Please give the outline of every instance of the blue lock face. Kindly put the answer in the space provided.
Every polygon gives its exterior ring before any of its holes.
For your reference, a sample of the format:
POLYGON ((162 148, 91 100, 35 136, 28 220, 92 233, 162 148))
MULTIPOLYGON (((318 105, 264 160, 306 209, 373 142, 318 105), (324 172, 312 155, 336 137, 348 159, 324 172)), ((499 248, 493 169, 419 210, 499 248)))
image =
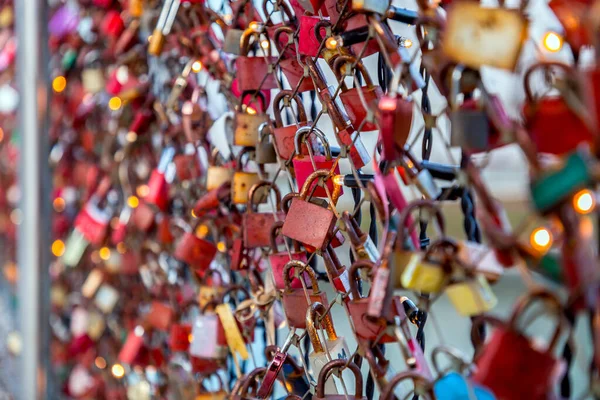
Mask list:
POLYGON ((482 387, 468 383, 465 377, 456 372, 450 372, 442 378, 437 381, 434 386, 434 392, 437 400, 465 400, 469 399, 484 400, 496 400, 495 396, 488 390, 482 387), (472 394, 470 393, 469 386, 471 386, 472 394))
POLYGON ((303 374, 299 376, 291 378, 291 375, 296 372, 293 367, 294 366, 284 363, 283 366, 283 375, 285 376, 286 380, 292 387, 290 391, 293 393, 306 393, 310 388, 309 384, 307 383, 305 375, 303 374))

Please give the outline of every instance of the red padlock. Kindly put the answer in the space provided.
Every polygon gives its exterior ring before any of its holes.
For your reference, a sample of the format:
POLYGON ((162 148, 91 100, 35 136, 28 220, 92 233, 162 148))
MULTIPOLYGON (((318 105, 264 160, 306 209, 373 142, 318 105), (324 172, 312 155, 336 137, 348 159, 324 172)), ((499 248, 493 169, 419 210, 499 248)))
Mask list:
POLYGON ((248 196, 248 201, 246 211, 243 215, 242 225, 243 229, 243 238, 245 248, 250 249, 269 246, 271 242, 271 229, 276 220, 277 213, 277 220, 283 220, 286 216, 280 211, 281 205, 281 195, 277 186, 268 181, 261 181, 251 186, 248 196), (258 213, 254 210, 256 207, 255 198, 256 194, 262 195, 261 188, 267 188, 271 190, 275 193, 275 210, 263 213, 258 213))
POLYGON ((197 271, 204 271, 208 269, 217 252, 217 248, 214 243, 197 236, 196 229, 202 221, 200 218, 193 226, 188 225, 182 220, 174 218, 173 223, 184 230, 184 234, 176 245, 173 256, 180 261, 187 263, 193 269, 197 271))
MULTIPOLYGON (((294 137, 295 149, 295 155, 292 161, 297 182, 298 188, 302 188, 308 177, 317 170, 323 169, 331 171, 335 175, 339 174, 339 165, 336 161, 332 159, 329 144, 323 132, 319 129, 315 127, 306 126, 298 129, 294 137), (325 156, 319 155, 314 155, 311 162, 311 157, 302 155, 302 144, 307 140, 310 133, 312 133, 319 138, 325 151, 325 156), (314 160, 315 167, 312 165, 314 160)), ((338 188, 342 194, 344 189, 337 185, 331 179, 326 182, 330 195, 338 188)), ((318 186, 311 194, 315 197, 327 197, 327 191, 322 187, 318 186)))
POLYGON ((255 33, 253 29, 249 28, 245 30, 241 40, 241 54, 236 60, 236 65, 238 86, 238 90, 243 93, 252 91, 274 89, 278 87, 275 75, 272 66, 275 62, 277 58, 270 55, 271 48, 269 45, 269 56, 248 56, 250 49, 250 40, 253 36, 256 40, 260 40, 260 34, 255 33))
MULTIPOLYGON (((281 290, 285 289, 285 281, 283 271, 288 261, 293 260, 297 260, 307 264, 307 255, 305 251, 301 251, 300 247, 296 241, 293 241, 294 249, 293 253, 283 252, 277 252, 277 243, 276 238, 283 225, 283 221, 279 221, 274 223, 271 229, 271 248, 273 252, 269 257, 271 268, 273 275, 275 288, 281 290)), ((302 288, 302 284, 299 278, 293 277, 293 272, 290 268, 289 273, 289 279, 291 280, 290 287, 294 289, 302 288)), ((310 279, 306 273, 302 274, 307 288, 311 287, 310 279)))
POLYGON ((325 36, 324 32, 329 21, 320 17, 316 16, 300 15, 299 20, 298 49, 298 53, 303 56, 316 57, 320 55, 319 51, 321 43, 318 38, 317 33, 318 29, 320 36, 325 36))
POLYGON ((285 288, 282 299, 283 304, 289 326, 292 328, 306 329, 306 314, 309 307, 303 288, 293 289, 291 285, 290 273, 293 268, 295 276, 303 272, 307 273, 312 283, 312 293, 309 295, 311 302, 318 302, 322 304, 327 308, 329 304, 326 293, 320 291, 314 270, 309 266, 297 260, 290 260, 284 267, 283 273, 285 288))
MULTIPOLYGON (((307 116, 303 103, 298 95, 293 95, 292 90, 280 90, 274 100, 273 107, 273 113, 275 121, 275 125, 273 132, 275 146, 277 153, 281 160, 289 160, 295 153, 295 138, 298 127, 303 127, 308 125, 307 116), (291 107, 291 102, 292 98, 296 104, 297 109, 296 113, 297 125, 283 126, 282 109, 286 107, 291 107), (283 100, 283 106, 280 104, 283 100)), ((306 144, 302 144, 300 154, 304 156, 309 154, 306 144)))
POLYGON ((552 392, 552 384, 560 362, 551 352, 556 348, 558 340, 567 328, 567 323, 562 311, 562 306, 554 294, 544 289, 536 289, 519 299, 509 321, 506 323, 490 316, 482 316, 473 325, 471 333, 472 338, 476 339, 476 348, 475 363, 478 367, 472 377, 473 381, 490 389, 499 399, 514 400, 526 399, 537 400, 547 399, 552 392), (533 341, 525 336, 517 326, 518 319, 534 301, 541 301, 555 314, 558 320, 558 325, 547 348, 543 349, 533 341), (492 323, 496 328, 489 341, 484 346, 479 335, 479 327, 482 322, 492 323), (510 381, 510 385, 505 384, 510 381))
POLYGON ((363 63, 352 56, 344 55, 346 56, 338 56, 335 60, 333 70, 337 78, 342 84, 342 91, 340 94, 340 98, 353 125, 357 129, 362 126, 361 131, 372 131, 378 129, 374 122, 368 122, 364 120, 367 118, 368 112, 363 103, 363 98, 367 107, 374 110, 383 94, 381 87, 374 85, 368 72, 363 63), (357 69, 360 72, 367 86, 360 89, 356 88, 346 89, 345 84, 343 84, 344 76, 349 75, 353 76, 353 72, 346 66, 355 64, 357 69), (351 72, 344 75, 342 69, 344 67, 351 72), (363 93, 361 97, 359 90, 363 93))
MULTIPOLYGON (((274 34, 274 41, 279 53, 284 55, 278 64, 282 72, 286 77, 291 88, 292 88, 298 93, 313 90, 315 89, 312 79, 307 74, 305 77, 305 67, 298 62, 297 54, 295 50, 294 39, 294 35, 295 31, 291 27, 285 26, 277 29, 274 34), (282 35, 288 39, 282 44, 282 35)), ((300 57, 302 62, 304 57, 300 57)))
POLYGON ((529 68, 524 76, 524 81, 526 97, 526 102, 524 106, 525 125, 538 152, 559 155, 564 155, 571 152, 582 143, 592 144, 594 136, 590 128, 590 120, 583 107, 574 107, 569 104, 568 97, 547 97, 540 100, 534 99, 530 85, 532 73, 540 69, 546 71, 554 67, 561 69, 566 74, 562 79, 568 81, 566 90, 575 90, 569 96, 578 96, 582 89, 578 73, 573 68, 561 63, 551 62, 536 64, 529 68))
POLYGON ((117 358, 120 362, 127 364, 133 364, 135 360, 140 354, 144 345, 144 329, 141 325, 137 325, 132 332, 130 331, 125 342, 121 348, 117 358))
POLYGON ((171 324, 174 317, 174 311, 172 307, 168 305, 158 301, 153 301, 151 304, 151 308, 146 316, 146 320, 151 327, 155 329, 163 331, 167 331, 171 324))
POLYGON ((169 346, 172 352, 185 352, 189 350, 190 344, 190 339, 192 328, 190 324, 178 322, 171 325, 169 337, 169 346))
POLYGON ((169 204, 169 184, 166 179, 165 174, 168 167, 175 155, 175 149, 172 147, 166 147, 162 153, 157 168, 152 171, 148 184, 149 190, 148 195, 144 198, 147 203, 154 205, 161 211, 166 211, 169 204))

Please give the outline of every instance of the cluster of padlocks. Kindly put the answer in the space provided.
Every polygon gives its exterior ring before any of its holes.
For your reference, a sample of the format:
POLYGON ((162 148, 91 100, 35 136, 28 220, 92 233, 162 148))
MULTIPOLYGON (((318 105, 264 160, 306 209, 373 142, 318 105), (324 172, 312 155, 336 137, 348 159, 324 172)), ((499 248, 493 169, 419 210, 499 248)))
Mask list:
MULTIPOLYGON (((552 0, 548 3, 564 30, 543 38, 550 49, 568 43, 574 63, 539 61, 529 67, 520 62, 529 34, 529 15, 543 4, 481 5, 477 0, 416 1, 411 9, 398 7, 385 0, 71 0, 52 2, 49 24, 52 80, 49 163, 53 171, 53 237, 51 341, 52 370, 63 397, 77 399, 345 399, 532 400, 573 398, 571 366, 575 348, 588 348, 591 359, 583 398, 600 398, 599 381, 600 290, 595 202, 596 179, 600 177, 600 65, 579 67, 580 55, 597 47, 600 2, 589 0, 552 0), (521 149, 528 164, 530 213, 543 226, 524 239, 522 226, 511 228, 501 203, 488 190, 495 182, 481 178, 488 152, 510 144, 521 149), (425 327, 433 303, 448 301, 470 325, 474 355, 445 345, 425 350, 425 327), (483 84, 481 68, 494 68, 523 77, 524 102, 521 119, 511 118, 503 101, 483 84), (498 301, 493 287, 510 268, 526 287, 506 320, 492 316, 498 301), (554 333, 525 331, 524 316, 539 317, 530 310, 550 314, 554 333), (447 203, 459 201, 464 236, 447 234, 447 203), (448 105, 439 115, 432 112, 430 94, 435 89, 448 105), (451 162, 430 162, 434 141, 446 150, 451 162), (580 320, 590 332, 591 342, 574 341, 573 331, 580 320), (399 23, 415 30, 415 43, 391 30, 399 23)), ((15 47, 9 1, 0 13, 0 73, 12 69, 15 47)), ((2 155, 12 157, 12 122, 7 119, 2 132, 2 155)), ((0 170, 2 206, 11 203, 11 174, 0 170)), ((1 224, 4 240, 14 239, 15 214, 1 224)), ((458 322, 438 315, 441 330, 458 322)))

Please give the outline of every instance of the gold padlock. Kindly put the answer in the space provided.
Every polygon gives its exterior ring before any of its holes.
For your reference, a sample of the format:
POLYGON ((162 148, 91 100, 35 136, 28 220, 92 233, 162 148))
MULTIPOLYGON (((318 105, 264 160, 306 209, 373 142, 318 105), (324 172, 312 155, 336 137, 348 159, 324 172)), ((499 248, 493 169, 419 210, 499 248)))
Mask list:
POLYGON ((260 181, 259 173, 249 172, 244 172, 242 162, 243 155, 247 154, 249 155, 254 152, 254 148, 250 147, 246 147, 237 155, 236 168, 233 176, 231 188, 232 192, 231 196, 233 204, 246 204, 248 200, 248 195, 250 188, 260 181))
POLYGON ((404 288, 425 293, 437 293, 441 291, 446 281, 446 273, 440 264, 428 262, 424 259, 422 259, 417 262, 412 262, 406 267, 401 276, 401 283, 404 288))
POLYGON ((491 8, 481 7, 479 2, 469 2, 465 1, 453 3, 448 13, 447 23, 443 38, 443 49, 447 57, 458 63, 477 69, 484 65, 513 71, 521 52, 522 46, 527 36, 528 22, 523 13, 523 9, 529 1, 523 0, 519 10, 511 10, 503 8, 491 8))
MULTIPOLYGON (((266 110, 256 110, 253 108, 243 105, 244 98, 252 93, 248 92, 242 96, 241 103, 244 110, 238 110, 235 115, 234 146, 255 147, 259 140, 259 129, 263 123, 269 122, 269 117, 263 112, 266 110)), ((266 107, 266 100, 264 95, 262 92, 258 92, 258 96, 263 107, 266 107)))
POLYGON ((445 292, 459 314, 466 316, 471 316, 478 315, 490 311, 497 303, 497 299, 485 277, 481 274, 475 274, 474 277, 447 286, 445 292))
POLYGON ((222 157, 218 157, 220 156, 219 150, 216 148, 211 152, 211 157, 207 171, 206 187, 208 191, 219 188, 223 184, 232 180, 233 172, 231 168, 225 167, 220 165, 223 161, 222 157))
POLYGON ((129 12, 132 18, 140 18, 143 13, 143 0, 129 0, 129 12))

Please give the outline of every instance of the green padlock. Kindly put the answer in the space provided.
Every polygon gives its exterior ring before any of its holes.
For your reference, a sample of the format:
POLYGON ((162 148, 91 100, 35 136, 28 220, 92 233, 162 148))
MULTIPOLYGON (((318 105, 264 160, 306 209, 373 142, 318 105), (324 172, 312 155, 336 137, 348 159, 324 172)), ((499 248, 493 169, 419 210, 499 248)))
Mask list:
POLYGON ((542 176, 534 180, 531 184, 531 195, 534 207, 542 214, 546 214, 578 191, 592 184, 593 178, 591 168, 591 157, 588 151, 580 149, 568 156, 564 164, 560 169, 546 173, 542 176))
POLYGON ((89 244, 82 233, 80 233, 77 229, 73 229, 72 233, 67 240, 65 246, 65 251, 61 258, 61 259, 65 266, 74 268, 78 265, 82 258, 85 251, 89 244))

